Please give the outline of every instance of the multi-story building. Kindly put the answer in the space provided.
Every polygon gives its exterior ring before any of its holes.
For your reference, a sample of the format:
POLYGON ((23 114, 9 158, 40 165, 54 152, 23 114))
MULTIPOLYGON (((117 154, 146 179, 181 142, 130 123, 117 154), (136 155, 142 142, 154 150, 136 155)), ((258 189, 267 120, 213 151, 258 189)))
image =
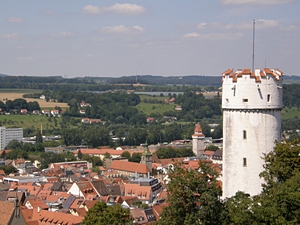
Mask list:
POLYGON ((0 127, 0 149, 4 149, 10 141, 15 140, 21 142, 23 137, 23 129, 21 128, 10 128, 0 127))

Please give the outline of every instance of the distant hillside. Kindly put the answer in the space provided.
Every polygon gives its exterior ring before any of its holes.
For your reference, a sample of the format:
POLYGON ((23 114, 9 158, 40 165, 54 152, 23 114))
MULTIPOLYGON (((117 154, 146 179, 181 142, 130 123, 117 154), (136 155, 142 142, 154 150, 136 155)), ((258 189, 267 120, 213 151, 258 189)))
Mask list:
POLYGON ((221 76, 202 76, 198 75, 178 76, 172 76, 166 77, 162 76, 142 75, 138 75, 136 76, 125 76, 118 78, 113 78, 109 81, 111 85, 112 84, 135 84, 137 83, 153 85, 187 85, 208 86, 221 86, 221 76))
POLYGON ((284 77, 284 81, 283 79, 284 84, 287 84, 300 83, 300 76, 290 75, 292 76, 285 75, 284 77))

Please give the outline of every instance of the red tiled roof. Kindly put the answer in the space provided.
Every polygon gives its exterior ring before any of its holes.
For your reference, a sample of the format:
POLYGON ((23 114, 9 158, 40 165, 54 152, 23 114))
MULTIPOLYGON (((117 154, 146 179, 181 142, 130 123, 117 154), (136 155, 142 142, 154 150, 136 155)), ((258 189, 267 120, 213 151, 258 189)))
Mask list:
POLYGON ((202 133, 202 129, 200 125, 200 123, 197 123, 194 130, 195 134, 197 132, 198 133, 202 133))
POLYGON ((12 218, 14 210, 14 203, 12 202, 0 201, 0 209, 1 221, 0 223, 3 224, 9 224, 11 218, 12 218))
POLYGON ((112 163, 110 168, 113 169, 122 171, 126 171, 135 173, 136 172, 142 174, 146 174, 150 172, 147 166, 147 165, 139 163, 129 162, 118 160, 114 160, 112 163))
POLYGON ((125 184, 125 196, 135 196, 139 198, 141 200, 148 200, 152 197, 151 195, 152 193, 151 186, 140 186, 140 184, 125 184))
POLYGON ((242 74, 251 74, 250 68, 245 68, 242 72, 242 74))
POLYGON ((50 225, 55 224, 74 225, 81 224, 82 220, 83 222, 84 217, 71 215, 72 214, 68 214, 57 212, 53 212, 45 210, 40 210, 38 213, 38 210, 33 210, 32 221, 39 221, 40 224, 44 224, 46 223, 50 225))
MULTIPOLYGON (((266 77, 266 74, 272 75, 276 80, 279 80, 283 73, 283 72, 278 69, 276 69, 264 68, 261 72, 260 70, 259 75, 256 75, 254 70, 251 72, 249 68, 244 68, 246 69, 239 69, 235 71, 234 73, 232 69, 226 71, 222 73, 222 77, 224 78, 224 77, 229 75, 230 78, 232 78, 232 82, 237 82, 239 77, 242 77, 243 75, 247 75, 249 74, 251 78, 255 78, 255 82, 261 82, 261 78, 264 77, 266 77)), ((258 70, 257 68, 256 70, 258 70)))

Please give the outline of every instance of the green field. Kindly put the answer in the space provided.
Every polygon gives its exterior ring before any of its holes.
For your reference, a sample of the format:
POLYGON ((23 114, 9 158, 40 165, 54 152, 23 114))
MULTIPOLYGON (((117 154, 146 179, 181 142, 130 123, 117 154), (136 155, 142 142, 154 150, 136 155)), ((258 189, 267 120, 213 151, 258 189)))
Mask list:
POLYGON ((286 119, 293 118, 297 116, 299 119, 300 117, 300 109, 295 107, 291 107, 293 108, 286 108, 282 109, 281 113, 282 119, 286 119))
POLYGON ((140 111, 141 111, 147 115, 148 116, 150 116, 151 113, 158 113, 162 114, 167 111, 173 111, 175 106, 174 104, 154 104, 141 102, 135 107, 140 111))
POLYGON ((7 128, 14 127, 25 128, 32 127, 40 129, 42 125, 44 130, 45 129, 58 126, 61 121, 61 118, 57 117, 56 118, 52 117, 48 117, 41 115, 0 115, 0 122, 1 126, 3 126, 7 128))
POLYGON ((144 99, 150 100, 154 100, 155 99, 161 101, 165 100, 163 99, 167 99, 170 97, 166 96, 164 96, 160 97, 162 96, 157 96, 143 95, 139 95, 139 96, 142 102, 144 99))

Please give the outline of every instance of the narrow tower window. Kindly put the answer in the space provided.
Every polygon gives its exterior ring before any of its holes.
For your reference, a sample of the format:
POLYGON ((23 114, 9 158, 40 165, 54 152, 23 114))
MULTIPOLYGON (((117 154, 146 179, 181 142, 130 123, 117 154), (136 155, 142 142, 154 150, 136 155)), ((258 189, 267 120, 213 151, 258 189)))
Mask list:
POLYGON ((243 102, 248 102, 248 99, 243 99, 243 102))
POLYGON ((243 158, 243 166, 246 167, 247 167, 247 158, 243 158))
POLYGON ((236 85, 234 85, 233 89, 232 87, 233 92, 233 96, 235 96, 236 89, 236 85))
POLYGON ((243 130, 243 139, 247 139, 247 134, 246 130, 243 130))
POLYGON ((270 102, 271 98, 270 99, 270 94, 268 94, 267 97, 267 102, 270 102))

